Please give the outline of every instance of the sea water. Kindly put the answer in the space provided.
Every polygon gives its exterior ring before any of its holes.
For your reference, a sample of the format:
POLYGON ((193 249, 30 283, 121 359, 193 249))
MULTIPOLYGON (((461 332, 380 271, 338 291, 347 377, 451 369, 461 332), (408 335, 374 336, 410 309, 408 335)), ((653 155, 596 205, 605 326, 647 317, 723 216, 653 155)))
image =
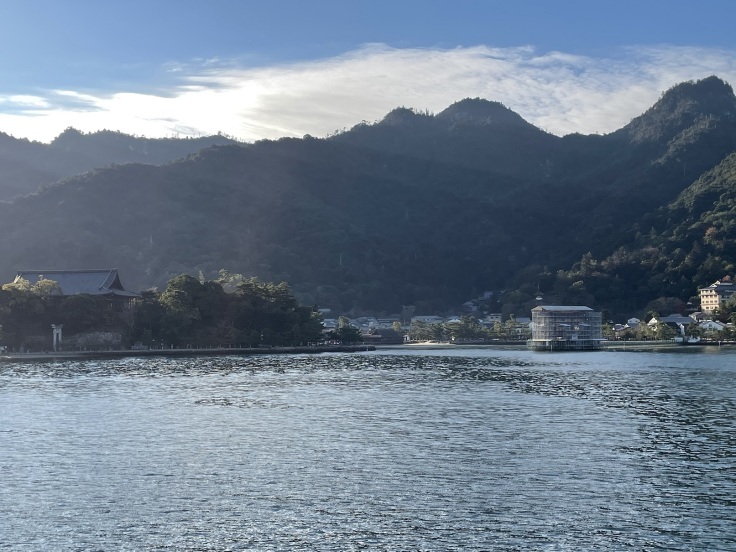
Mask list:
POLYGON ((0 550, 24 551, 149 550, 616 550, 736 550, 736 354, 723 350, 713 354, 597 352, 537 353, 486 348, 422 350, 403 348, 366 353, 287 356, 148 359, 0 364, 0 550))

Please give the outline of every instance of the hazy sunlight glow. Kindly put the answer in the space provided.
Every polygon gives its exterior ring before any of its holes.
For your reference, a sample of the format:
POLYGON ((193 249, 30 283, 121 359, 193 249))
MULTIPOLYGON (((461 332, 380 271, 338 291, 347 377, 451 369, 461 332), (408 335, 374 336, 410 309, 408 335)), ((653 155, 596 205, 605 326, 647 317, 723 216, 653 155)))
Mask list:
POLYGON ((162 94, 149 94, 118 91, 80 92, 69 90, 51 90, 45 95, 0 97, 0 130, 16 136, 49 142, 69 125, 85 132, 107 129, 148 137, 209 135, 218 131, 246 141, 308 134, 322 136, 361 122, 378 120, 395 107, 403 106, 436 112, 465 97, 480 97, 501 102, 532 123, 554 134, 610 132, 620 127, 652 105, 663 91, 678 83, 715 74, 731 83, 736 82, 736 52, 705 48, 664 46, 625 49, 608 59, 572 55, 561 52, 538 53, 531 47, 501 49, 483 46, 449 49, 398 49, 379 44, 370 44, 333 58, 254 69, 240 66, 236 61, 205 60, 196 69, 184 64, 160 69, 180 79, 162 94))

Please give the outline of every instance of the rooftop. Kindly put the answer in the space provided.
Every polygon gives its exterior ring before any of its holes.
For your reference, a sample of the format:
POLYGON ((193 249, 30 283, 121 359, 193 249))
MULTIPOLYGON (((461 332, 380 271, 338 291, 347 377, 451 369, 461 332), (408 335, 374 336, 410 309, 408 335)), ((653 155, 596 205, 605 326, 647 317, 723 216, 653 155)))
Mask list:
POLYGON ((137 297, 139 294, 125 290, 120 281, 117 269, 92 269, 90 270, 26 270, 18 271, 15 281, 22 278, 33 284, 43 279, 52 280, 59 284, 63 295, 87 294, 94 295, 116 295, 126 297, 137 297))
POLYGON ((541 312, 545 311, 556 312, 562 312, 585 311, 594 311, 590 307, 584 306, 559 306, 545 305, 541 305, 532 309, 532 312, 541 312))

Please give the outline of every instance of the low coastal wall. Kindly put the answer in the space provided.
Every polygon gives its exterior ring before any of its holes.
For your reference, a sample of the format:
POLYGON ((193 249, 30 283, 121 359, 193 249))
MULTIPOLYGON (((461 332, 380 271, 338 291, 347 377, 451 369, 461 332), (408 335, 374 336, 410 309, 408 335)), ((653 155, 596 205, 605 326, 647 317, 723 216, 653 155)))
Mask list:
POLYGON ((605 350, 618 351, 646 351, 670 349, 686 350, 693 350, 707 346, 717 345, 717 343, 705 342, 699 342, 685 343, 672 340, 645 340, 641 341, 627 340, 616 341, 616 340, 603 342, 603 347, 605 350))
POLYGON ((55 361, 68 360, 105 359, 135 357, 158 357, 162 356, 173 357, 247 355, 293 354, 346 353, 364 352, 376 350, 374 345, 361 345, 347 346, 335 345, 333 346, 276 347, 239 348, 179 349, 116 350, 104 351, 67 351, 59 352, 11 354, 0 356, 0 362, 20 362, 48 360, 55 361))

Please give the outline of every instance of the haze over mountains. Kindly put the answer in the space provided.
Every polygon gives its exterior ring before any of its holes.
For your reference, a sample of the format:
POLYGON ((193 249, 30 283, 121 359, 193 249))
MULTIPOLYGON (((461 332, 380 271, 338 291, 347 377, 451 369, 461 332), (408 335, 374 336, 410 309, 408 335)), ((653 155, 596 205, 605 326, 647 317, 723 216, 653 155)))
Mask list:
POLYGON ((84 134, 73 128, 68 128, 49 144, 15 138, 0 131, 0 201, 34 192, 41 186, 99 167, 130 162, 160 164, 180 158, 206 147, 217 145, 236 144, 235 140, 222 136, 217 136, 183 139, 172 138, 150 139, 135 137, 112 131, 106 131, 84 134))
POLYGON ((183 273, 213 275, 222 268, 267 280, 288 281, 302 301, 343 311, 399 312, 403 305, 414 305, 418 313, 446 312, 487 290, 495 290, 493 309, 527 315, 539 290, 549 301, 587 304, 619 315, 640 313, 658 298, 688 299, 703 285, 734 270, 736 221, 736 98, 730 85, 715 77, 673 86, 650 109, 613 134, 557 137, 535 127, 498 102, 467 98, 434 115, 399 107, 374 124, 363 123, 334 136, 235 144, 222 137, 194 140, 144 140, 113 133, 83 135, 69 129, 48 147, 0 135, 0 199, 29 194, 0 205, 0 277, 9 282, 18 269, 118 267, 128 289, 162 286, 171 276, 183 273))

